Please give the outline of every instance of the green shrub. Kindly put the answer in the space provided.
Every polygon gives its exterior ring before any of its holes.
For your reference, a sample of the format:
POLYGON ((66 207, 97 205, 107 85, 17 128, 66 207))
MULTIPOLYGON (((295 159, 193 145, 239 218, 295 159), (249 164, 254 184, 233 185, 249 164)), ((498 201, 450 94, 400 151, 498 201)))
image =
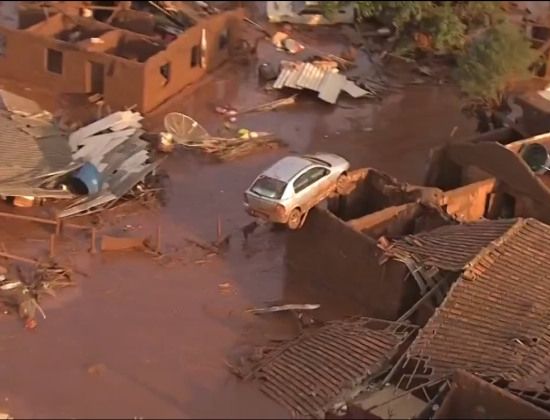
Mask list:
POLYGON ((537 52, 532 49, 529 41, 517 27, 507 23, 502 23, 487 30, 480 38, 473 40, 463 54, 458 57, 458 66, 454 75, 461 90, 471 102, 484 105, 492 108, 498 106, 502 101, 502 97, 507 87, 513 82, 527 79, 531 77, 530 67, 536 59, 537 52))

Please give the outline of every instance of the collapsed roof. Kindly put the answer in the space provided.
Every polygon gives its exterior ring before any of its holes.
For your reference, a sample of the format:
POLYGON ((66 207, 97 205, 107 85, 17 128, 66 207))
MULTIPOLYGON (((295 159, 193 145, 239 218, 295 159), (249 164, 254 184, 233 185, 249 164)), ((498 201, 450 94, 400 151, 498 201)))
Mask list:
POLYGON ((280 345, 258 362, 253 363, 249 372, 245 377, 255 379, 260 382, 260 389, 269 396, 290 410, 294 416, 301 418, 307 417, 324 418, 324 414, 356 394, 364 385, 366 381, 387 367, 388 363, 397 352, 401 344, 416 330, 415 326, 368 318, 361 318, 356 320, 340 321, 333 321, 316 330, 306 331, 295 339, 280 345))
POLYGON ((516 391, 521 385, 521 379, 543 375, 549 379, 550 363, 547 356, 550 351, 550 267, 547 263, 550 257, 550 226, 533 219, 517 219, 512 221, 482 221, 474 224, 449 226, 396 242, 387 252, 395 257, 405 254, 427 266, 433 266, 446 270, 462 272, 450 289, 446 297, 406 352, 403 367, 411 368, 401 378, 428 380, 445 377, 457 369, 463 369, 489 379, 515 383, 516 391), (464 245, 459 244, 462 236, 464 245))

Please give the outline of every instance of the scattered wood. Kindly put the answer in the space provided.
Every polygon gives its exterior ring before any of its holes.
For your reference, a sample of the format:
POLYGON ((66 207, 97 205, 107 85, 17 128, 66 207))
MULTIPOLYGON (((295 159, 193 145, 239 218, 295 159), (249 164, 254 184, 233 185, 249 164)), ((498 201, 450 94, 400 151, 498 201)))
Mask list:
POLYGON ((272 34, 266 28, 259 24, 249 18, 246 18, 245 16, 244 21, 248 23, 249 23, 255 27, 266 35, 270 38, 271 38, 272 34))
POLYGON ((272 101, 262 104, 254 106, 238 111, 237 115, 242 115, 247 113, 256 112, 261 112, 270 111, 276 109, 280 107, 286 106, 294 104, 297 94, 291 95, 293 96, 272 101))
POLYGON ((27 263, 33 265, 37 265, 40 263, 36 260, 35 260, 11 254, 7 252, 0 252, 0 257, 10 259, 16 261, 27 263))
POLYGON ((314 310, 319 308, 321 304, 287 304, 283 305, 279 305, 261 308, 250 309, 245 312, 249 313, 256 314, 261 314, 278 312, 285 311, 308 310, 314 310))
POLYGON ((128 250, 141 249, 145 248, 145 244, 146 238, 142 237, 118 237, 107 235, 103 235, 101 239, 101 251, 117 251, 128 250))
POLYGON ((280 139, 276 138, 273 134, 265 132, 257 133, 257 137, 243 138, 235 137, 237 138, 209 137, 195 140, 191 140, 184 143, 180 142, 184 147, 200 149, 204 152, 209 154, 222 161, 228 161, 243 157, 262 150, 278 148, 285 144, 280 139))
POLYGON ((384 58, 386 56, 402 60, 408 63, 415 63, 416 61, 416 60, 393 53, 389 52, 385 53, 387 54, 383 54, 384 58))

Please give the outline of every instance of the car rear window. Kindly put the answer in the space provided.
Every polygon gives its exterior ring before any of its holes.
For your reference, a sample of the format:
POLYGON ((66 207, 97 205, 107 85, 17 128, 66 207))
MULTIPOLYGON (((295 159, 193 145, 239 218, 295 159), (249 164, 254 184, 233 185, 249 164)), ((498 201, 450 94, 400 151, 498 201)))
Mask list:
POLYGON ((250 190, 255 193, 264 197, 274 199, 280 199, 284 192, 285 188, 287 184, 285 182, 265 176, 258 179, 254 184, 250 190))

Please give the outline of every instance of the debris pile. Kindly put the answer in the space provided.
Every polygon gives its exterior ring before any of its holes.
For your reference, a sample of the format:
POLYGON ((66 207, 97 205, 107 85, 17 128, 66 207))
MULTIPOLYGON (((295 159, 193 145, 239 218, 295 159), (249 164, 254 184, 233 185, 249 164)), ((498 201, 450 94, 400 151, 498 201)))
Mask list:
POLYGON ((140 138, 144 133, 141 127, 142 114, 130 111, 119 111, 78 129, 69 134, 56 124, 51 114, 42 110, 33 102, 6 92, 0 92, 5 110, 0 113, 0 141, 2 145, 0 153, 4 163, 0 175, 0 195, 5 198, 12 198, 15 205, 28 207, 42 199, 61 199, 70 200, 67 206, 57 214, 59 218, 78 215, 103 207, 121 198, 154 171, 159 162, 152 162, 148 149, 148 143, 140 138))
POLYGON ((165 116, 164 124, 166 131, 171 134, 176 142, 180 145, 190 149, 197 149, 213 156, 217 159, 223 161, 227 161, 246 156, 258 151, 280 147, 284 143, 271 133, 265 132, 256 132, 245 129, 240 129, 233 138, 211 136, 198 122, 187 116, 179 113, 171 113, 165 116))
POLYGON ((366 318, 356 320, 330 322, 318 329, 309 328, 295 339, 272 348, 264 348, 269 352, 254 352, 249 360, 244 359, 241 367, 231 367, 234 373, 244 378, 258 380, 262 391, 289 409, 295 417, 302 418, 306 417, 323 418, 326 412, 342 404, 351 396, 371 377, 376 375, 385 368, 388 361, 397 351, 400 345, 417 329, 413 326, 366 318))
POLYGON ((69 137, 69 144, 73 153, 73 159, 83 165, 78 175, 78 180, 84 185, 87 195, 71 202, 63 211, 59 213, 58 217, 66 217, 84 213, 98 207, 103 207, 110 203, 119 199, 129 192, 149 174, 155 170, 160 161, 152 162, 149 154, 148 143, 139 137, 145 132, 141 129, 141 114, 130 111, 119 111, 80 129, 72 133, 69 137))
POLYGON ((352 81, 348 80, 346 76, 339 73, 337 67, 333 65, 329 65, 325 62, 319 62, 315 63, 282 61, 280 73, 273 85, 274 89, 290 88, 299 90, 306 89, 318 92, 318 97, 324 101, 332 104, 336 103, 342 90, 354 98, 365 97, 367 96, 374 97, 373 93, 363 89, 358 86, 352 81))
POLYGON ((42 264, 35 268, 31 275, 25 276, 20 267, 13 267, 9 270, 2 267, 3 274, 0 275, 0 302, 9 310, 16 310, 22 320, 24 320, 27 328, 32 329, 36 327, 36 312, 39 311, 45 320, 46 316, 39 304, 41 297, 45 295, 56 296, 56 290, 74 285, 71 271, 54 263, 42 264))

